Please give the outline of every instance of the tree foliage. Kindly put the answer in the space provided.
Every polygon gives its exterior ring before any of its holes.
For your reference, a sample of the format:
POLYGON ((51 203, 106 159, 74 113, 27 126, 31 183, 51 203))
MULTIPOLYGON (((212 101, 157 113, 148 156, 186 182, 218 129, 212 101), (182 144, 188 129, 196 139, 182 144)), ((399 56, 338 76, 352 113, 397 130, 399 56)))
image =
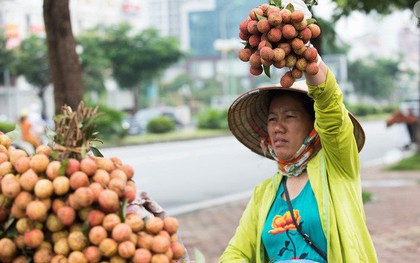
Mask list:
POLYGON ((372 61, 361 60, 359 59, 349 64, 348 73, 349 77, 352 81, 356 94, 362 95, 377 99, 387 99, 396 88, 399 71, 398 66, 399 62, 394 60, 384 59, 379 59, 372 61))
POLYGON ((98 47, 101 42, 100 36, 93 31, 89 31, 77 37, 77 40, 81 48, 81 51, 79 55, 82 69, 83 73, 83 82, 85 91, 91 91, 95 92, 99 94, 104 94, 106 90, 105 87, 105 79, 109 74, 109 69, 111 68, 111 64, 109 60, 105 54, 104 50, 98 47))
POLYGON ((381 1, 375 0, 331 0, 337 4, 337 8, 335 10, 334 16, 337 21, 341 16, 347 16, 353 11, 357 10, 365 13, 369 13, 375 11, 380 14, 384 14, 385 15, 397 10, 412 9, 414 5, 418 0, 379 0, 381 1))
POLYGON ((178 42, 174 37, 161 37, 155 29, 147 29, 133 35, 131 26, 127 24, 121 24, 114 27, 106 28, 102 45, 103 50, 111 62, 112 68, 112 74, 120 87, 133 90, 135 106, 135 110, 139 109, 138 98, 139 94, 144 95, 145 91, 145 84, 149 83, 154 79, 162 74, 164 70, 183 57, 183 53, 180 50, 178 42))
POLYGON ((38 89, 38 96, 41 102, 42 102, 41 115, 44 120, 46 120, 46 102, 44 96, 47 86, 51 83, 50 79, 49 64, 47 51, 46 42, 45 38, 38 37, 33 35, 22 41, 19 47, 17 57, 17 73, 24 76, 27 81, 38 89))
POLYGON ((45 37, 43 38, 32 35, 22 41, 20 45, 18 50, 19 52, 17 62, 18 60, 17 70, 20 75, 23 75, 28 82, 38 88, 44 88, 50 83, 50 79, 48 57, 45 37))
POLYGON ((6 84, 4 82, 4 73, 6 69, 7 69, 9 73, 12 77, 15 76, 16 70, 16 64, 15 62, 16 54, 15 50, 11 49, 7 49, 6 45, 7 41, 7 39, 3 31, 0 30, 0 83, 6 84))

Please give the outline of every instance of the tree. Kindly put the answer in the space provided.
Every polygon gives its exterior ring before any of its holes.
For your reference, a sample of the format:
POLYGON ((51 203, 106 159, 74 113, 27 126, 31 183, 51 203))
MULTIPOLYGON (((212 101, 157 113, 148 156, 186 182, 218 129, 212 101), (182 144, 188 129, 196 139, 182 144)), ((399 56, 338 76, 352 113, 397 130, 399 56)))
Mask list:
POLYGON ((51 0, 44 0, 43 5, 43 10, 44 22, 46 30, 49 62, 50 66, 51 78, 54 88, 55 113, 60 115, 63 105, 68 105, 75 111, 83 98, 83 85, 81 68, 76 50, 76 42, 73 36, 70 19, 69 0, 63 0, 59 1, 51 0))
POLYGON ((46 120, 46 104, 44 96, 45 91, 47 87, 51 82, 50 80, 49 67, 46 43, 44 38, 42 38, 35 36, 31 36, 21 42, 18 50, 17 61, 17 68, 18 74, 23 75, 28 82, 38 88, 38 96, 42 102, 41 115, 43 120, 46 120))
POLYGON ((191 98, 191 88, 194 82, 191 76, 185 73, 178 75, 175 79, 168 83, 161 83, 159 93, 161 101, 168 105, 173 105, 173 106, 181 104, 187 104, 191 98))
POLYGON ((139 95, 145 92, 146 85, 154 79, 162 74, 165 69, 182 58, 183 54, 180 50, 178 42, 174 37, 160 37, 155 29, 147 29, 131 36, 131 26, 127 24, 121 24, 107 30, 102 46, 112 65, 113 76, 121 88, 129 89, 133 91, 134 103, 134 111, 139 110, 139 95))
POLYGON ((108 72, 111 67, 111 63, 107 58, 103 49, 99 48, 101 41, 100 36, 93 31, 89 31, 76 38, 81 48, 80 57, 83 74, 83 80, 84 88, 86 92, 94 92, 101 96, 101 95, 105 94, 105 79, 109 72, 108 72))
POLYGON ((377 59, 373 61, 357 60, 349 64, 348 73, 349 77, 352 81, 356 94, 362 95, 377 99, 388 99, 396 87, 396 83, 399 72, 398 65, 400 62, 386 59, 377 59))
POLYGON ((0 79, 0 83, 7 84, 5 79, 4 78, 6 74, 4 73, 7 71, 9 76, 7 77, 15 78, 16 76, 16 63, 15 65, 16 57, 16 51, 13 49, 8 49, 6 46, 7 39, 3 31, 0 31, 0 79))
POLYGON ((337 8, 336 8, 334 13, 334 17, 337 21, 341 16, 348 16, 353 11, 360 11, 365 13, 369 13, 375 11, 380 14, 384 15, 389 14, 393 11, 407 9, 412 9, 418 0, 401 0, 397 1, 393 0, 383 0, 379 1, 375 0, 331 0, 337 4, 337 8))

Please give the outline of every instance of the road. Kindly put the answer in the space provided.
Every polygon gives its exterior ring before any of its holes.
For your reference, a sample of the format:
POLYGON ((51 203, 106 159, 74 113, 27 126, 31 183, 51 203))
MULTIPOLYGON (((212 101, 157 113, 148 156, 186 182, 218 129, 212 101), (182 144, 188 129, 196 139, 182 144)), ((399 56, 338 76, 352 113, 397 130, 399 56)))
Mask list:
MULTIPOLYGON (((131 146, 100 149, 104 156, 109 157, 117 156, 125 163, 130 164, 134 167, 135 173, 134 179, 138 188, 149 193, 159 204, 167 210, 175 211, 181 207, 192 206, 196 203, 219 199, 223 197, 247 194, 251 192, 254 185, 263 180, 272 176, 276 171, 276 164, 267 158, 261 157, 253 153, 231 136, 207 139, 136 146, 131 146)), ((365 146, 360 156, 362 166, 375 162, 389 161, 391 159, 402 158, 400 149, 408 137, 405 127, 398 125, 386 129, 383 120, 363 123, 366 135, 366 141, 365 146)))

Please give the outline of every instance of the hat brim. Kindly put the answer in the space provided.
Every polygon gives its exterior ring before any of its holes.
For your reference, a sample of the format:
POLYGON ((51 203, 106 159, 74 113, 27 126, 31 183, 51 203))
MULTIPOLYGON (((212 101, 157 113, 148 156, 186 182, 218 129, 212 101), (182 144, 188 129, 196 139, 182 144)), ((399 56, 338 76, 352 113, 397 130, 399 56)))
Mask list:
MULTIPOLYGON (((268 96, 270 92, 277 90, 285 90, 298 92, 307 94, 308 89, 305 81, 299 81, 289 88, 284 88, 279 85, 275 85, 265 86, 253 89, 242 94, 233 102, 228 111, 228 122, 229 128, 234 136, 243 144, 255 153, 268 158, 273 159, 270 154, 265 154, 261 148, 260 143, 263 138, 268 135, 266 126, 267 121, 268 107, 270 96, 268 96)), ((354 115, 349 112, 349 116, 353 124, 353 132, 359 152, 362 150, 365 142, 365 134, 361 125, 354 116, 354 115)))

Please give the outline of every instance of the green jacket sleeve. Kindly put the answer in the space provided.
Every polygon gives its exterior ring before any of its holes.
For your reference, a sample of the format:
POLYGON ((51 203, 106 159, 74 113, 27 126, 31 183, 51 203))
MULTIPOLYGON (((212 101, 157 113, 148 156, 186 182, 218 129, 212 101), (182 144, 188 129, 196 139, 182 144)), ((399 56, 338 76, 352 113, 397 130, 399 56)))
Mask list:
POLYGON ((254 193, 245 210, 241 217, 239 225, 236 230, 235 234, 229 243, 224 252, 221 256, 219 260, 220 263, 235 262, 256 262, 257 223, 258 221, 257 211, 260 211, 256 206, 261 202, 257 200, 258 193, 256 194, 258 188, 254 188, 254 193))
POLYGON ((321 143, 325 153, 327 165, 332 165, 341 177, 341 179, 357 180, 359 173, 359 162, 357 146, 353 133, 353 125, 343 102, 343 95, 332 72, 328 69, 326 81, 318 86, 309 86, 309 91, 308 95, 314 99, 314 105, 316 114, 315 127, 321 139, 321 143))

